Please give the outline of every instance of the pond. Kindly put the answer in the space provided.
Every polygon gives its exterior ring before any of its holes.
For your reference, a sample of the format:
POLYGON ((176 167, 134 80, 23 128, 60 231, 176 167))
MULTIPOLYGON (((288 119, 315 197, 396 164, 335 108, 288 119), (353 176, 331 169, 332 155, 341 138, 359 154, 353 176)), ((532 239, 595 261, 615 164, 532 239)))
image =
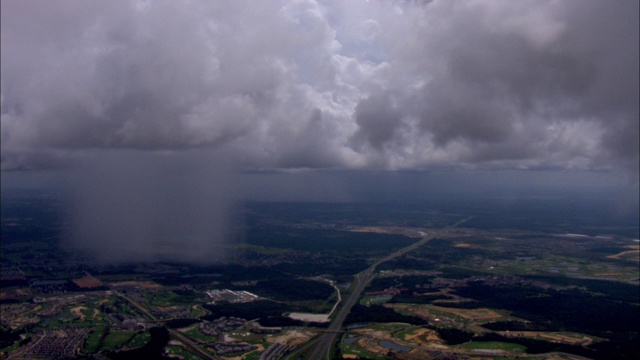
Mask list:
POLYGON ((403 352, 407 352, 411 350, 411 348, 409 347, 399 345, 387 340, 380 341, 380 345, 384 347, 389 349, 403 352))
POLYGON ((344 340, 345 344, 352 344, 356 342, 362 337, 360 336, 357 336, 353 337, 347 338, 344 340))

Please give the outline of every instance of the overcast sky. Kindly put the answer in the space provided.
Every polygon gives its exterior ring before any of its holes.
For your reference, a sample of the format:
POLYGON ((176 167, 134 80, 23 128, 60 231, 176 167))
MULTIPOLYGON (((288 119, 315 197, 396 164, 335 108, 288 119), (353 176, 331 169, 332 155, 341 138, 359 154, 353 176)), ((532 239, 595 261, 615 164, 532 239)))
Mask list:
POLYGON ((312 168, 396 170, 443 168, 611 170, 622 169, 637 174, 639 144, 638 1, 449 1, 28 1, 2 0, 1 17, 2 169, 46 167, 102 149, 178 151, 195 147, 230 153, 243 170, 312 168))
POLYGON ((435 193, 456 194, 477 191, 508 194, 514 190, 618 188, 621 201, 637 204, 639 148, 639 2, 635 0, 498 1, 288 0, 258 1, 99 1, 1 0, 1 146, 3 181, 20 187, 33 181, 10 170, 67 169, 66 183, 73 189, 68 243, 106 261, 163 258, 206 261, 221 254, 211 246, 227 239, 230 205, 237 199, 326 201, 416 199, 435 193))

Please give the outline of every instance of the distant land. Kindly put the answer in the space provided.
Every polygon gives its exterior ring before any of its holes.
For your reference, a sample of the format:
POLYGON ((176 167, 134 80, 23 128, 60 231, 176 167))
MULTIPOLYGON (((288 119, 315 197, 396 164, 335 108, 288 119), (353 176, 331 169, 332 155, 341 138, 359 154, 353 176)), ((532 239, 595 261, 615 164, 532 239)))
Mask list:
POLYGON ((1 333, 0 351, 3 359, 53 358, 116 359, 164 358, 201 359, 381 359, 470 358, 636 359, 640 353, 638 326, 640 322, 638 213, 617 213, 615 200, 596 194, 577 196, 534 196, 507 199, 477 196, 402 203, 243 202, 236 207, 238 220, 221 250, 226 255, 211 264, 162 261, 98 263, 76 251, 58 245, 68 228, 63 201, 54 194, 16 189, 2 193, 2 270, 0 279, 1 333))

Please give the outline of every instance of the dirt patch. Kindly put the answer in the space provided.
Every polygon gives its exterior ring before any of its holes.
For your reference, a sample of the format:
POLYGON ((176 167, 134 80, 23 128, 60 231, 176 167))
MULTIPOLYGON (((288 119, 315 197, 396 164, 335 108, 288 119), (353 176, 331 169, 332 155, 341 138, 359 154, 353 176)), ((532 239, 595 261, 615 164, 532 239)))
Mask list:
POLYGON ((407 334, 405 337, 406 341, 411 342, 415 342, 422 345, 423 344, 432 343, 434 342, 443 343, 443 340, 439 337, 437 332, 435 330, 420 328, 422 329, 417 329, 410 334, 407 334))
POLYGON ((288 345, 293 345, 295 346, 306 343, 306 342, 317 334, 314 332, 303 330, 290 330, 286 331, 284 335, 279 336, 268 339, 269 342, 274 343, 276 342, 288 345))
POLYGON ((435 317, 436 315, 430 312, 427 307, 423 306, 417 306, 401 304, 388 304, 384 306, 391 308, 404 310, 409 312, 417 316, 422 318, 429 319, 435 317))
POLYGON ((457 243, 459 244, 455 244, 454 247, 459 248, 470 248, 472 247, 471 244, 465 243, 457 243))
POLYGON ((187 327, 179 328, 176 330, 183 333, 185 333, 189 331, 194 330, 198 325, 199 324, 194 324, 187 327))
POLYGON ((18 297, 28 296, 32 294, 31 290, 27 288, 23 289, 5 290, 0 291, 0 299, 4 300, 5 299, 10 299, 18 297))
POLYGON ((116 287, 132 287, 142 289, 158 289, 163 287, 161 285, 151 281, 125 281, 121 282, 112 283, 109 285, 116 287))
POLYGON ((360 232, 379 233, 390 233, 389 229, 382 228, 378 227, 360 227, 352 229, 349 231, 356 232, 360 232))
POLYGON ((462 309, 433 306, 433 308, 439 311, 448 313, 453 314, 468 320, 487 320, 496 319, 504 316, 492 310, 487 308, 471 309, 462 309))
POLYGON ((543 332, 529 331, 510 331, 512 332, 501 331, 500 334, 507 337, 524 337, 536 339, 542 339, 556 343, 560 343, 578 346, 578 345, 587 346, 593 343, 594 339, 588 336, 582 334, 572 333, 543 332))
POLYGON ((160 313, 168 313, 180 310, 182 309, 182 307, 174 305, 175 306, 156 306, 156 310, 160 313))
POLYGON ((84 321, 86 317, 85 316, 81 311, 88 310, 88 308, 83 306, 78 306, 76 307, 70 309, 70 310, 74 316, 76 316, 80 319, 78 320, 84 321))
POLYGON ((612 255, 606 257, 610 259, 621 260, 640 260, 639 256, 640 252, 639 250, 631 250, 627 251, 621 252, 620 253, 613 255, 612 255))
POLYGON ((86 276, 84 277, 72 280, 73 284, 74 282, 78 287, 83 288, 94 288, 104 286, 104 285, 101 281, 96 278, 92 276, 86 276))
POLYGON ((289 317, 295 320, 299 320, 307 322, 311 322, 324 323, 329 322, 329 314, 322 314, 300 313, 291 313, 290 312, 289 317))

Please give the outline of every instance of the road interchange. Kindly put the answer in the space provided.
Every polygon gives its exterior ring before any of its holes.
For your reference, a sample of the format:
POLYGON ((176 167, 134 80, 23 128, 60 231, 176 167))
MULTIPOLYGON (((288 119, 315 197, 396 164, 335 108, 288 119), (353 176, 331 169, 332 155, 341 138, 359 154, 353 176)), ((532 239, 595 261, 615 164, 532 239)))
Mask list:
POLYGON ((319 339, 309 356, 305 356, 305 358, 312 359, 323 359, 330 360, 333 355, 334 344, 344 321, 352 308, 359 299, 361 294, 369 283, 375 278, 375 271, 378 266, 416 249, 432 239, 445 235, 452 229, 469 220, 472 217, 467 217, 448 227, 428 234, 419 241, 399 250, 376 262, 368 268, 354 276, 354 282, 351 292, 344 300, 343 304, 338 310, 327 331, 319 339))

